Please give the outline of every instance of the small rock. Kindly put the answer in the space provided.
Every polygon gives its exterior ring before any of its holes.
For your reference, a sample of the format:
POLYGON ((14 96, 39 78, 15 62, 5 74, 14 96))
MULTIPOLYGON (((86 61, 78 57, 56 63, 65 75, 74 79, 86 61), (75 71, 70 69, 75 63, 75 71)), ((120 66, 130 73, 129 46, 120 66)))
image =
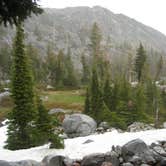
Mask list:
POLYGON ((110 125, 109 126, 108 122, 101 122, 99 125, 99 127, 101 127, 105 130, 109 129, 110 125))
POLYGON ((81 166, 80 163, 76 162, 75 162, 71 165, 74 166, 81 166))
POLYGON ((120 157, 119 160, 119 161, 121 165, 124 161, 122 157, 120 157))
POLYGON ((136 165, 140 165, 142 163, 142 159, 138 156, 134 155, 136 156, 134 156, 129 160, 132 164, 136 165))
POLYGON ((53 114, 62 113, 63 114, 67 112, 63 109, 59 108, 54 108, 52 109, 47 113, 51 115, 53 114))
POLYGON ((102 133, 101 134, 105 132, 104 128, 102 127, 98 127, 97 129, 96 127, 96 132, 98 133, 102 133))
POLYGON ((87 140, 82 144, 87 144, 93 142, 95 141, 89 139, 87 140))
POLYGON ((166 157, 166 153, 164 149, 160 146, 155 146, 153 147, 154 151, 163 156, 166 157))
POLYGON ((129 162, 125 163, 123 163, 122 166, 135 166, 129 162))
POLYGON ((108 162, 103 162, 101 166, 113 166, 112 163, 108 162))

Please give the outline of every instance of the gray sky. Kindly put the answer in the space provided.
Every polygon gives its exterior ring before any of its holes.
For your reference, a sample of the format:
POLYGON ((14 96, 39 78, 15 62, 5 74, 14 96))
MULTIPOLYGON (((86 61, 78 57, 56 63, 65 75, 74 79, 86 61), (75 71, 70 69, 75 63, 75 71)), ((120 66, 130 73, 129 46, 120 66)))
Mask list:
POLYGON ((90 7, 98 5, 106 8, 110 10, 115 13, 120 13, 124 14, 141 22, 146 25, 150 26, 158 30, 166 35, 166 0, 40 0, 39 5, 40 3, 42 7, 59 8, 71 7, 80 6, 88 6, 90 7))

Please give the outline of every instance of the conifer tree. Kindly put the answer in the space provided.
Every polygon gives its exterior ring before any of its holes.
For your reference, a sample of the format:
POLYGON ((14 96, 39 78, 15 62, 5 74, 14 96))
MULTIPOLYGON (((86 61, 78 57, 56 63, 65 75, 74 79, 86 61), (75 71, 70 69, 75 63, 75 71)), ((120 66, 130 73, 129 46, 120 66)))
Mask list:
POLYGON ((163 67, 163 59, 161 55, 160 58, 157 64, 157 69, 155 77, 155 81, 156 81, 160 78, 159 77, 161 74, 163 67))
POLYGON ((57 56, 56 63, 56 67, 54 72, 57 73, 55 75, 56 85, 54 85, 58 88, 62 88, 64 85, 65 70, 64 58, 64 54, 62 50, 60 50, 57 56))
POLYGON ((99 115, 101 110, 102 110, 103 99, 102 94, 100 87, 100 86, 97 73, 95 68, 94 66, 92 73, 92 78, 90 87, 91 93, 90 91, 91 95, 91 107, 92 115, 98 122, 100 119, 99 115))
POLYGON ((112 88, 110 84, 109 78, 107 78, 104 85, 103 95, 103 99, 106 105, 109 109, 111 112, 112 108, 112 103, 113 99, 112 88))
POLYGON ((48 113, 48 112, 42 103, 43 102, 39 99, 36 100, 38 100, 37 103, 38 117, 36 122, 37 130, 37 134, 36 132, 37 137, 36 137, 37 139, 33 141, 37 142, 34 144, 39 145, 44 144, 50 142, 51 142, 51 147, 54 148, 62 148, 64 147, 62 139, 57 135, 59 134, 54 134, 53 126, 52 122, 51 117, 48 113))
POLYGON ((77 87, 78 83, 76 76, 76 74, 74 68, 73 62, 72 62, 70 49, 68 49, 68 51, 65 60, 64 58, 65 69, 65 73, 66 77, 65 75, 64 85, 68 86, 69 87, 77 87))
POLYGON ((89 89, 87 88, 85 101, 84 112, 85 114, 90 115, 91 115, 91 107, 90 98, 89 89))
POLYGON ((31 147, 33 144, 32 140, 33 140, 32 136, 34 135, 32 134, 33 128, 33 122, 36 115, 35 113, 34 100, 33 83, 33 79, 31 70, 28 57, 25 53, 24 36, 24 31, 21 24, 20 23, 17 27, 16 37, 15 38, 13 52, 13 58, 12 79, 12 87, 11 89, 14 106, 11 114, 10 115, 8 131, 8 138, 6 142, 6 148, 13 150, 27 148, 31 147))
POLYGON ((95 22, 92 27, 90 39, 91 39, 91 45, 90 45, 92 49, 92 54, 94 57, 95 58, 100 55, 101 47, 100 49, 101 45, 100 47, 102 37, 100 29, 98 26, 99 25, 95 22))
POLYGON ((83 74, 82 72, 82 76, 81 80, 83 84, 85 84, 89 83, 90 77, 90 67, 86 61, 84 54, 83 56, 82 54, 81 60, 83 69, 82 70, 83 74))
POLYGON ((141 82, 142 76, 143 71, 145 62, 146 60, 146 53, 142 44, 140 42, 140 45, 138 49, 137 50, 137 54, 135 62, 135 69, 137 76, 138 82, 141 82))

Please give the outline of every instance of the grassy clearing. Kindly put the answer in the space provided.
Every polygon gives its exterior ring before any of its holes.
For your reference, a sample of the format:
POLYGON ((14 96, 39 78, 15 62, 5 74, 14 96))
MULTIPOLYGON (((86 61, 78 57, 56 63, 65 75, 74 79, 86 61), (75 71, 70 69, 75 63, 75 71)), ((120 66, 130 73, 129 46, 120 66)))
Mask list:
MULTIPOLYGON (((86 93, 82 90, 69 90, 67 91, 45 91, 41 92, 41 96, 46 100, 44 100, 44 104, 48 110, 54 108, 60 108, 67 109, 71 112, 79 112, 83 111, 84 105, 85 96, 84 93, 86 93)), ((13 105, 10 98, 8 98, 1 102, 0 109, 0 121, 1 121, 6 117, 11 110, 13 105)))
POLYGON ((42 96, 46 98, 46 101, 44 103, 47 109, 55 108, 59 108, 70 109, 74 111, 81 111, 83 110, 85 97, 84 96, 84 91, 82 90, 72 90, 68 91, 50 91, 42 92, 42 96), (48 96, 48 100, 47 98, 48 96))
POLYGON ((0 107, 0 121, 2 121, 6 118, 8 114, 11 110, 11 108, 9 107, 0 107))

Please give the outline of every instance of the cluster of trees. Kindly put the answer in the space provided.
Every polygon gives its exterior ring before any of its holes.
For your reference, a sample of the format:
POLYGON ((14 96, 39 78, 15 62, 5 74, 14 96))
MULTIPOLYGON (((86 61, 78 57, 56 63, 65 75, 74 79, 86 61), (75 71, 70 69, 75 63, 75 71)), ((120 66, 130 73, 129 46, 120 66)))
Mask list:
MULTIPOLYGON (((28 148, 46 143, 51 141, 51 147, 56 148, 63 148, 63 143, 59 136, 53 133, 53 127, 52 123, 51 118, 48 113, 34 89, 34 84, 32 71, 29 57, 25 51, 24 38, 24 30, 21 22, 25 20, 29 16, 33 13, 36 14, 41 14, 42 10, 37 3, 37 0, 20 0, 22 1, 12 0, 13 1, 2 0, 0 3, 0 23, 4 23, 5 27, 9 22, 12 26, 15 23, 17 30, 12 52, 12 56, 10 56, 7 48, 1 50, 0 58, 0 62, 2 62, 2 67, 1 66, 2 73, 9 73, 9 67, 3 66, 4 64, 9 66, 10 59, 12 63, 11 78, 11 89, 14 106, 12 111, 9 116, 8 127, 8 136, 5 147, 12 150, 23 149, 28 148)), ((1 79, 6 79, 3 75, 1 79)), ((41 65, 39 64, 34 64, 35 65, 41 65)))
POLYGON ((74 69, 74 66, 71 58, 71 54, 69 48, 67 53, 66 56, 62 50, 60 50, 56 55, 48 46, 46 61, 45 65, 46 69, 46 71, 48 83, 57 89, 67 87, 69 88, 76 87, 74 88, 78 87, 78 82, 76 74, 77 74, 74 69))
POLYGON ((126 74, 123 74, 112 77, 110 75, 110 64, 106 60, 104 55, 101 50, 101 47, 99 37, 93 37, 98 36, 99 32, 96 27, 96 24, 94 24, 94 28, 92 29, 92 33, 93 39, 91 36, 92 50, 92 57, 91 80, 87 90, 86 96, 84 113, 89 115, 96 119, 97 122, 106 121, 110 123, 114 127, 118 127, 124 129, 130 124, 136 121, 140 121, 150 123, 155 123, 156 127, 158 127, 158 123, 163 121, 166 116, 166 112, 165 101, 166 94, 164 90, 162 91, 156 84, 156 79, 160 76, 162 69, 162 57, 159 61, 157 65, 157 71, 155 77, 151 77, 148 69, 147 54, 142 44, 141 43, 137 50, 137 54, 134 60, 133 71, 135 73, 136 81, 134 86, 126 74))
POLYGON ((12 150, 29 148, 34 146, 41 145, 48 142, 51 142, 51 147, 59 148, 63 147, 63 142, 58 136, 53 133, 53 127, 51 119, 48 114, 48 112, 43 106, 41 101, 35 92, 34 85, 33 76, 32 72, 29 58, 25 52, 24 37, 24 31, 20 23, 17 27, 17 31, 16 36, 14 42, 12 60, 12 73, 11 86, 11 90, 14 106, 12 111, 9 116, 8 129, 8 138, 6 142, 6 146, 5 147, 12 150))

